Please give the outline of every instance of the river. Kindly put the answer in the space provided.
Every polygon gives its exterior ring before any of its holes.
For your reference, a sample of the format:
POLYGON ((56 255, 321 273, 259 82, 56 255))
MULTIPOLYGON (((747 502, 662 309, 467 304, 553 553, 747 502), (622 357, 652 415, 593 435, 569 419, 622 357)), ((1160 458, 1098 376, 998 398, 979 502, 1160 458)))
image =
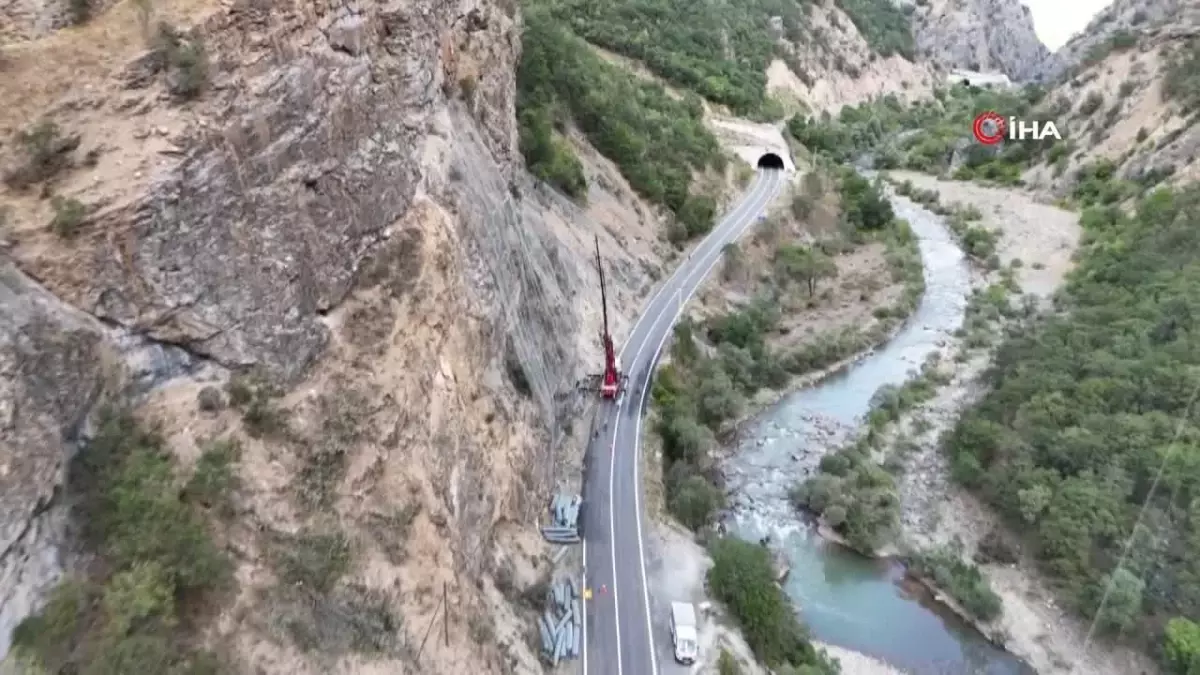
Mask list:
POLYGON ((790 394, 752 419, 742 429, 738 446, 723 468, 734 497, 732 527, 738 535, 755 541, 767 535, 787 553, 792 569, 785 587, 816 639, 862 652, 919 675, 1032 675, 1035 671, 1016 657, 993 645, 973 628, 904 580, 904 569, 897 561, 868 559, 822 539, 802 523, 787 499, 790 488, 805 475, 815 471, 821 451, 846 440, 861 422, 873 394, 883 385, 899 385, 916 373, 923 360, 962 325, 970 287, 970 273, 964 257, 938 216, 901 197, 892 199, 897 216, 907 220, 918 237, 927 289, 914 315, 891 342, 843 372, 815 386, 790 394))

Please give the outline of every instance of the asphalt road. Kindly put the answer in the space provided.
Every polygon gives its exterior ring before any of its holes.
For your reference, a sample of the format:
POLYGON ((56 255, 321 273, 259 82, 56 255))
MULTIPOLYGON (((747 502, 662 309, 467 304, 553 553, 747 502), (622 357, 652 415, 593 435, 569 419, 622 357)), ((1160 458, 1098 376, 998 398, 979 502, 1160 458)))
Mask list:
POLYGON ((593 438, 586 455, 584 526, 585 587, 592 589, 593 597, 585 602, 583 665, 584 675, 660 675, 660 666, 656 655, 655 632, 661 637, 670 617, 651 615, 643 552, 640 464, 641 418, 649 399, 650 376, 684 304, 721 260, 725 245, 738 239, 757 219, 785 183, 784 171, 761 169, 739 202, 654 293, 643 309, 618 357, 623 371, 629 374, 628 389, 619 401, 605 403, 597 425, 599 436, 593 438))

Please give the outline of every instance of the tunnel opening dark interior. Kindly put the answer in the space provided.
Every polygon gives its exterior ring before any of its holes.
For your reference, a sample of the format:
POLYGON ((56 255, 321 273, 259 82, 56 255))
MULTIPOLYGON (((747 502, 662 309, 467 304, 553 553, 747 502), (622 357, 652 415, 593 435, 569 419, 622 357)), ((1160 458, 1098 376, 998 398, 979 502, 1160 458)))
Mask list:
POLYGON ((757 165, 759 169, 776 169, 781 170, 785 168, 784 160, 778 155, 774 153, 766 153, 759 158, 757 165))

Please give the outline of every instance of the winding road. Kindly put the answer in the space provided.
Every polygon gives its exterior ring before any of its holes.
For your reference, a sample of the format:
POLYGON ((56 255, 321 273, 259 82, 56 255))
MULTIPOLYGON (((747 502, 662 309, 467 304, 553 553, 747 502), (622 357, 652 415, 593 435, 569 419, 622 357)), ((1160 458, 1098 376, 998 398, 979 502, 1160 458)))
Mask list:
POLYGON ((617 359, 629 378, 627 390, 617 402, 603 402, 596 428, 599 432, 586 450, 583 525, 584 583, 594 594, 586 602, 582 663, 584 675, 659 675, 672 661, 668 644, 657 644, 666 641, 668 616, 652 616, 644 563, 640 470, 640 447, 642 415, 648 401, 651 373, 683 307, 722 257, 724 247, 741 236, 774 199, 787 179, 784 170, 760 168, 741 201, 729 212, 656 291, 638 317, 617 359), (660 667, 658 653, 667 661, 660 667))

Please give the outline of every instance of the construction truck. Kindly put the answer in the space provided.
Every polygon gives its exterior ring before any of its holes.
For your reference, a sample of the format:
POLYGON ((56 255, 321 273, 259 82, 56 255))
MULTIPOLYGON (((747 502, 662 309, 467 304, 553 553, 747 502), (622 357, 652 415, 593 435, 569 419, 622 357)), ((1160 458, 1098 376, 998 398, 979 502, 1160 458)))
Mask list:
POLYGON ((698 630, 695 609, 693 605, 689 603, 673 602, 671 608, 671 634, 673 642, 675 660, 679 663, 686 665, 694 664, 698 654, 698 630))

